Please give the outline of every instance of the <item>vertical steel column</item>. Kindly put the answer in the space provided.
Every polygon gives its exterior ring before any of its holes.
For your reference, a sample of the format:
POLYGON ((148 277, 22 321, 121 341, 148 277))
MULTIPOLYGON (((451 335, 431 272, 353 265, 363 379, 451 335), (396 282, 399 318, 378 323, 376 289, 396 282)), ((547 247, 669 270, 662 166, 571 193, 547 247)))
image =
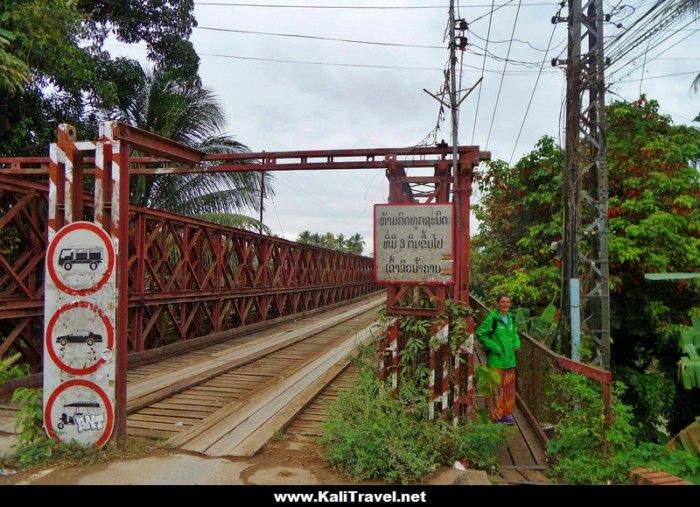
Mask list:
POLYGON ((394 394, 398 394, 398 386, 399 364, 400 360, 398 346, 398 342, 400 329, 400 325, 397 319, 388 329, 388 338, 389 350, 391 354, 391 387, 394 394))
MULTIPOLYGON (((457 257, 459 261, 459 275, 458 282, 454 288, 454 300, 467 305, 469 301, 470 237, 470 200, 472 188, 473 167, 479 152, 466 154, 461 153, 454 178, 455 182, 455 200, 460 202, 458 222, 457 251, 457 257)), ((459 404, 456 400, 455 415, 462 411, 464 405, 467 417, 471 418, 474 414, 475 397, 474 386, 472 380, 475 367, 475 358, 472 345, 472 353, 465 353, 467 349, 463 348, 461 353, 457 353, 465 363, 467 381, 465 393, 461 393, 459 404)), ((473 338, 475 324, 470 316, 467 322, 468 341, 473 338)), ((455 388, 459 384, 459 380, 455 378, 455 388)))
POLYGON ((62 190, 64 182, 62 175, 61 166, 63 159, 61 152, 59 150, 57 143, 51 143, 49 150, 49 189, 48 212, 48 243, 52 240, 56 233, 63 226, 63 217, 58 204, 62 202, 63 193, 62 190))
POLYGON ((130 146, 128 142, 123 140, 115 140, 113 128, 116 125, 112 122, 105 122, 100 127, 100 136, 108 139, 112 144, 111 227, 110 232, 117 254, 117 303, 115 359, 116 363, 115 420, 114 434, 118 438, 126 437, 126 422, 127 382, 126 375, 128 348, 128 257, 129 237, 128 233, 129 215, 129 170, 130 146))
POLYGON ((603 0, 588 0, 588 16, 583 20, 588 37, 588 65, 583 79, 588 88, 589 102, 582 125, 583 138, 588 143, 588 162, 584 172, 589 176, 584 202, 591 207, 592 222, 586 228, 587 237, 590 247, 584 267, 589 276, 586 280, 583 320, 597 347, 596 364, 610 370, 610 307, 609 284, 608 233, 608 176, 605 125, 604 32, 603 0))
MULTIPOLYGON (((64 207, 64 215, 65 223, 70 223, 74 221, 73 212, 74 199, 73 164, 73 155, 74 153, 72 144, 75 140, 75 132, 74 128, 66 124, 60 124, 58 128, 58 147, 63 159, 64 165, 64 197, 63 201, 64 207)), ((82 190, 79 192, 82 194, 82 190)))
POLYGON ((562 312, 563 319, 562 352, 572 356, 570 333, 576 333, 569 317, 571 305, 570 281, 580 278, 584 296, 581 300, 581 324, 595 342, 597 350, 596 364, 606 368, 610 368, 610 335, 608 232, 607 218, 608 206, 608 179, 604 125, 604 68, 605 64, 603 31, 604 17, 602 0, 587 0, 582 8, 582 0, 568 0, 569 41, 567 67, 566 164, 564 174, 563 214, 564 234, 564 261, 562 265, 562 312), (588 105, 582 107, 582 92, 588 90, 588 105), (587 38, 588 50, 583 54, 581 41, 587 38), (585 229, 581 228, 582 217, 590 222, 585 229), (580 145, 586 147, 581 154, 580 145))
MULTIPOLYGON (((146 217, 142 214, 137 214, 135 224, 135 240, 136 270, 135 277, 133 281, 133 290, 138 294, 143 295, 145 290, 145 284, 146 244, 146 217)), ((145 337, 143 331, 144 315, 145 309, 142 303, 138 308, 132 309, 134 317, 131 332, 133 337, 134 347, 134 351, 141 351, 145 350, 145 337)))

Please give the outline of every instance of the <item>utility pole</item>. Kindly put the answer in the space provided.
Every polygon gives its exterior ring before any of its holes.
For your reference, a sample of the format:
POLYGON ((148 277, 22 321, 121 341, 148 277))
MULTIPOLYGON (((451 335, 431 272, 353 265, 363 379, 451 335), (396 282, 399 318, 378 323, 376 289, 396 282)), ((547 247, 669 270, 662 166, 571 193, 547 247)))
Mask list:
MULTIPOLYGON (((603 25, 608 18, 603 14, 603 0, 588 0, 582 9, 582 0, 568 0, 568 18, 553 17, 552 23, 567 21, 568 27, 566 125, 566 145, 563 192, 563 254, 561 287, 562 333, 562 350, 575 359, 580 359, 579 349, 582 329, 592 337, 596 347, 595 364, 610 369, 610 321, 607 211, 608 207, 608 179, 604 122, 605 91, 604 72, 605 67, 603 25), (583 93, 588 91, 587 104, 582 104, 583 93), (588 44, 584 54, 581 43, 584 39, 588 44)), ((564 63, 554 59, 553 65, 564 63)))
MULTIPOLYGON (((458 151, 458 120, 457 97, 456 74, 456 45, 454 0, 450 0, 449 15, 449 40, 450 64, 449 83, 451 119, 452 147, 452 169, 453 177, 457 182, 457 174, 459 170, 458 151)), ((460 223, 462 204, 460 195, 454 194, 456 225, 456 238, 462 238, 463 224, 460 223)), ((466 267, 460 265, 460 257, 459 254, 455 260, 455 287, 460 287, 463 274, 462 271, 466 267)), ((458 301, 457 292, 455 291, 455 301, 458 301)))
MULTIPOLYGON (((458 243, 464 236, 468 236, 468 223, 463 223, 462 211, 465 204, 462 186, 456 183, 462 178, 458 152, 458 133, 459 107, 462 102, 476 86, 475 84, 463 98, 458 99, 456 67, 457 62, 456 49, 466 50, 467 40, 464 33, 468 26, 464 19, 455 19, 454 0, 450 0, 449 13, 449 48, 450 54, 449 93, 450 97, 449 106, 451 113, 452 147, 452 170, 455 183, 454 196, 456 223, 456 235, 458 243), (455 34, 459 30, 462 35, 455 34)), ((458 255, 455 261, 455 283, 454 300, 459 301, 464 299, 462 292, 468 281, 466 271, 469 267, 463 264, 462 255, 458 255)), ((469 301, 460 301, 465 304, 469 301)))

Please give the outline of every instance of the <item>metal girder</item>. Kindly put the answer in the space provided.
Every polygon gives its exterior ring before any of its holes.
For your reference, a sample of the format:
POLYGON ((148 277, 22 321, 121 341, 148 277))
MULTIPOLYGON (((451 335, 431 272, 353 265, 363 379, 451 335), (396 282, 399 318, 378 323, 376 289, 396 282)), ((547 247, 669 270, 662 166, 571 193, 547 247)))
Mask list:
MULTIPOLYGON (((128 220, 129 240, 128 271, 129 289, 128 320, 129 324, 128 339, 130 351, 139 351, 277 317, 310 310, 371 293, 379 288, 373 282, 372 260, 248 232, 162 211, 131 206, 128 220)), ((0 253, 0 333, 11 338, 1 350, 0 357, 11 350, 21 351, 25 360, 36 370, 41 363, 40 347, 43 329, 43 261, 46 248, 47 222, 46 212, 47 184, 0 174, 0 234, 17 234, 10 252, 0 253)), ((85 195, 84 204, 88 210, 93 209, 93 200, 85 195)))
MULTIPOLYGON (((343 150, 272 152, 247 152, 228 154, 205 155, 201 160, 195 161, 201 165, 173 165, 169 159, 160 157, 131 157, 129 175, 150 174, 175 174, 219 172, 268 171, 383 169, 387 167, 386 157, 418 157, 399 161, 403 167, 432 167, 446 156, 451 148, 447 145, 438 147, 365 149, 343 150), (381 160, 375 159, 383 156, 381 160)), ((0 174, 42 175, 48 173, 49 159, 44 157, 27 157, 11 158, 0 158, 0 174)), ((470 154, 482 160, 490 159, 490 152, 478 151, 478 147, 462 146, 457 149, 460 154, 470 154)), ((94 169, 86 166, 84 174, 94 174, 94 169)), ((93 157, 85 157, 84 161, 89 164, 95 161, 93 157)))
POLYGON ((167 157, 170 160, 192 163, 201 163, 204 158, 205 153, 201 151, 144 130, 117 122, 105 125, 108 129, 111 125, 112 133, 111 137, 117 140, 128 142, 132 148, 167 157))

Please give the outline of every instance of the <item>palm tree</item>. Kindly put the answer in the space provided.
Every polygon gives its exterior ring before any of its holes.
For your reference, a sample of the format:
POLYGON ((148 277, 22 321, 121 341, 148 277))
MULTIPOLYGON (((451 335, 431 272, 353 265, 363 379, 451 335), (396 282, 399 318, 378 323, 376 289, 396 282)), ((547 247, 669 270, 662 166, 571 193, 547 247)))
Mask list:
MULTIPOLYGON (((249 152, 247 146, 220 132, 225 125, 224 113, 212 91, 197 84, 178 81, 165 69, 157 66, 152 70, 144 71, 142 79, 127 102, 117 114, 117 119, 136 127, 146 130, 209 153, 249 152)), ((192 215, 229 213, 241 209, 260 210, 260 174, 255 172, 229 172, 221 173, 170 175, 148 175, 132 177, 130 189, 130 201, 135 204, 192 215)), ((265 193, 271 195, 270 176, 265 174, 265 193)))
POLYGON ((346 242, 347 248, 349 252, 358 255, 362 254, 364 248, 365 242, 363 238, 359 233, 355 233, 355 234, 349 237, 346 242))

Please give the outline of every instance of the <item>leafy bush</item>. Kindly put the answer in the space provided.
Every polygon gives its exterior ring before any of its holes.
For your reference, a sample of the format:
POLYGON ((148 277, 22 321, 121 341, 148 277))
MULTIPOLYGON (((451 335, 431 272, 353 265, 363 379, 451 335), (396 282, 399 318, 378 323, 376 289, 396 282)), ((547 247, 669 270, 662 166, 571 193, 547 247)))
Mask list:
POLYGON ((664 471, 672 475, 680 477, 699 486, 700 484, 700 457, 693 455, 682 449, 672 450, 664 446, 653 443, 644 443, 637 447, 630 457, 630 465, 633 467, 644 467, 664 471))
POLYGON ((496 465, 496 448, 506 440, 509 428, 484 422, 464 422, 456 427, 442 420, 428 421, 427 390, 409 381, 404 381, 396 398, 381 384, 372 368, 366 366, 360 369, 356 385, 349 391, 340 393, 339 400, 329 408, 329 419, 323 425, 324 433, 323 442, 327 448, 327 458, 330 464, 346 473, 356 480, 373 479, 383 479, 390 482, 408 483, 434 471, 441 464, 451 464, 454 460, 466 458, 474 467, 489 469, 496 465))
POLYGON ((555 437, 550 441, 547 452, 555 461, 549 472, 559 480, 567 484, 604 484, 608 482, 626 482, 632 452, 636 445, 635 431, 632 422, 631 408, 618 400, 623 393, 623 383, 614 383, 612 391, 612 401, 613 423, 607 430, 604 426, 604 403, 600 385, 579 374, 569 373, 554 375, 548 394, 553 401, 551 406, 560 418, 556 430, 555 437))
POLYGON ((14 391, 12 401, 20 403, 15 422, 15 429, 19 430, 19 442, 16 447, 16 458, 22 468, 26 468, 37 463, 44 462, 51 458, 53 450, 53 441, 46 436, 42 427, 43 420, 42 407, 42 393, 40 389, 21 388, 14 391))
MULTIPOLYGON (((0 359, 0 386, 5 382, 9 380, 22 377, 28 375, 29 371, 29 366, 25 364, 21 365, 14 365, 21 357, 21 353, 17 353, 4 359, 0 359)), ((0 343, 2 343, 1 338, 0 343)))
POLYGON ((484 415, 472 421, 461 421, 457 428, 450 427, 447 441, 445 442, 446 448, 444 463, 448 464, 457 459, 466 459, 470 467, 482 470, 493 471, 497 466, 497 459, 496 454, 499 447, 505 444, 516 431, 515 427, 493 423, 484 415))
POLYGON ((28 446, 40 440, 44 437, 44 432, 42 428, 43 419, 42 408, 42 393, 40 389, 22 388, 15 390, 11 401, 19 403, 19 409, 15 423, 15 429, 20 430, 19 437, 19 442, 20 446, 28 446))

